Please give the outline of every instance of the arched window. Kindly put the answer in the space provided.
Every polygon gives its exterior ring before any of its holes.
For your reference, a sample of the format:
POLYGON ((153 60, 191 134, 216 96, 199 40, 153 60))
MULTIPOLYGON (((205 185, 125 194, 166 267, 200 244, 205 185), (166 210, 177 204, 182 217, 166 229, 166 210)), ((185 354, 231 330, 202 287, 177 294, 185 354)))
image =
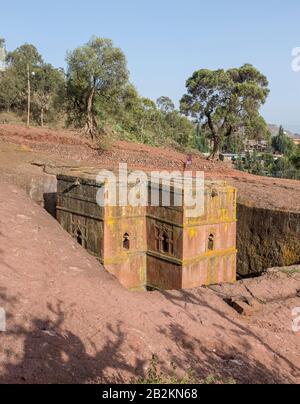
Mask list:
POLYGON ((215 246, 215 236, 212 234, 211 233, 208 239, 208 249, 209 251, 213 251, 215 246))
POLYGON ((87 246, 87 234, 86 221, 84 218, 72 216, 71 228, 72 233, 71 233, 74 239, 80 245, 84 248, 88 247, 87 246))
POLYGON ((169 238, 168 234, 164 233, 163 232, 161 243, 162 247, 162 251, 165 253, 169 253, 169 238))
POLYGON ((77 230, 76 235, 76 239, 79 245, 80 244, 82 247, 83 245, 83 239, 82 232, 79 230, 77 230))
POLYGON ((156 250, 161 253, 172 255, 174 254, 174 236, 172 227, 170 227, 166 225, 156 225, 155 228, 155 242, 156 250))
POLYGON ((128 233, 125 233, 123 237, 123 249, 125 250, 129 250, 130 248, 130 237, 128 233))
POLYGON ((217 190, 215 189, 213 189, 211 194, 212 198, 214 198, 218 196, 219 195, 217 190))

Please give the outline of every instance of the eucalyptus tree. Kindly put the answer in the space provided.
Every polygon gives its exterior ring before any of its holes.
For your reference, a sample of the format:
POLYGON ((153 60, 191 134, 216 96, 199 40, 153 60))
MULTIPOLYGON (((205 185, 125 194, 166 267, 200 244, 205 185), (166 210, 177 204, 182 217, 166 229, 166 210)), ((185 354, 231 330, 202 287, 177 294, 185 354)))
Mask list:
POLYGON ((169 97, 165 96, 162 96, 156 100, 158 101, 156 102, 158 107, 162 113, 167 114, 175 111, 175 106, 173 102, 169 97))
POLYGON ((113 42, 108 39, 98 38, 94 37, 86 44, 67 54, 67 60, 68 67, 67 76, 67 94, 69 101, 69 109, 71 121, 75 122, 78 125, 85 127, 85 132, 93 138, 97 134, 98 125, 99 107, 101 98, 106 98, 109 103, 110 98, 123 89, 128 82, 128 72, 126 58, 121 49, 114 47, 113 42))
POLYGON ((45 115, 49 112, 51 108, 54 110, 57 99, 64 89, 65 85, 65 79, 63 70, 54 68, 51 64, 43 64, 35 70, 35 74, 33 84, 33 99, 34 105, 38 112, 40 124, 43 128, 45 120, 45 115))
POLYGON ((7 68, 3 80, 5 84, 10 90, 10 96, 7 96, 7 99, 11 98, 12 103, 9 107, 19 112, 23 112, 27 111, 27 125, 29 125, 30 121, 32 86, 34 78, 35 70, 39 68, 43 63, 43 59, 34 45, 25 43, 27 44, 22 45, 13 51, 8 53, 6 58, 7 68))

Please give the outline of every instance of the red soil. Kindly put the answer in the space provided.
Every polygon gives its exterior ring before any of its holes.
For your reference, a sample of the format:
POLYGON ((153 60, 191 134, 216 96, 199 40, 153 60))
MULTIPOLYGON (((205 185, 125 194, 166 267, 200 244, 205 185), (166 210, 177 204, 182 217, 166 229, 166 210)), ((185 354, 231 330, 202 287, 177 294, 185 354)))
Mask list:
POLYGON ((158 356, 162 370, 169 371, 172 360, 177 364, 179 375, 192 367, 199 378, 219 374, 224 377, 232 377, 239 383, 300 383, 300 335, 292 332, 292 308, 300 306, 300 300, 296 295, 296 288, 300 289, 300 277, 298 273, 292 278, 282 276, 274 281, 270 290, 270 279, 248 281, 229 290, 224 287, 215 291, 203 288, 188 291, 157 293, 129 293, 120 286, 117 281, 105 272, 98 262, 77 245, 47 213, 28 198, 23 191, 12 185, 5 185, 0 182, 0 304, 7 312, 7 331, 0 334, 0 383, 85 383, 91 381, 127 382, 145 373, 153 354, 158 356), (261 299, 273 296, 280 300, 263 305, 258 313, 248 318, 239 315, 223 301, 223 296, 250 293, 261 299))
MULTIPOLYGON (((89 142, 74 132, 66 131, 57 131, 48 129, 28 128, 11 125, 0 125, 0 141, 3 145, 8 142, 29 147, 33 152, 30 161, 38 159, 42 156, 51 162, 55 162, 59 165, 67 164, 113 168, 117 168, 118 162, 127 162, 130 168, 135 168, 147 170, 159 169, 174 170, 183 170, 186 159, 186 154, 167 148, 157 148, 145 145, 120 141, 112 142, 108 150, 100 152, 92 149, 89 142)), ((293 211, 300 211, 300 181, 285 180, 254 176, 236 170, 229 164, 208 161, 201 156, 194 154, 192 169, 205 171, 207 178, 225 179, 238 188, 239 201, 259 207, 293 211)), ((12 159, 16 165, 15 155, 12 159)))
MULTIPOLYGON (((21 189, 1 181, 0 186, 0 304, 7 311, 7 332, 0 334, 0 383, 84 383, 90 381, 125 382, 144 374, 154 354, 158 357, 162 370, 168 371, 172 361, 176 363, 181 374, 190 368, 194 369, 199 379, 212 374, 235 378, 236 382, 273 383, 300 383, 300 334, 292 332, 292 309, 300 306, 297 290, 300 286, 300 275, 269 275, 259 279, 249 280, 231 287, 223 286, 213 290, 202 288, 190 291, 140 294, 126 292, 98 263, 76 244, 44 210, 32 202, 21 189), (224 300, 226 296, 249 295, 268 302, 250 317, 239 316, 224 300)), ((6 182, 26 184, 39 169, 30 164, 39 160, 58 166, 65 164, 110 167, 116 166, 119 161, 128 162, 131 167, 147 169, 182 169, 186 156, 176 151, 120 142, 114 143, 111 149, 101 154, 87 146, 85 141, 74 133, 0 125, 0 171, 6 182)), ((212 163, 195 155, 193 168, 205 170, 209 176, 227 179, 239 187, 239 198, 259 206, 299 210, 299 183, 249 176, 221 163, 212 163)))

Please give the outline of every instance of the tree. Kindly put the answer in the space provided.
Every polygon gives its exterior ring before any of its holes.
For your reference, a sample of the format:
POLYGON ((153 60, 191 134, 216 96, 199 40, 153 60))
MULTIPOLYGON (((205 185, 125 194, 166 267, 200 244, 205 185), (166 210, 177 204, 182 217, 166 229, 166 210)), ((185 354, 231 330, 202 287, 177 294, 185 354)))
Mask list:
POLYGON ((289 155, 293 152, 294 146, 292 139, 286 134, 282 126, 281 125, 277 136, 275 136, 272 140, 272 146, 275 151, 281 154, 288 155, 289 155))
POLYGON ((244 142, 244 138, 243 134, 239 132, 234 132, 236 133, 232 133, 232 135, 225 138, 222 147, 222 151, 226 153, 228 153, 239 154, 243 152, 245 148, 244 142))
POLYGON ((294 166, 297 170, 300 170, 300 145, 299 145, 295 148, 294 152, 291 157, 290 160, 294 166))
POLYGON ((8 53, 7 57, 7 61, 10 66, 12 66, 18 70, 21 75, 22 73, 25 78, 26 76, 26 70, 28 63, 32 69, 33 67, 40 66, 43 62, 43 60, 37 49, 34 45, 28 44, 26 43, 13 51, 8 53))
POLYGON ((98 112, 96 106, 98 97, 109 97, 116 92, 120 91, 128 81, 128 74, 126 59, 123 53, 119 48, 115 48, 112 41, 108 39, 97 38, 93 38, 85 45, 76 49, 67 55, 68 71, 68 94, 71 104, 71 108, 75 108, 76 112, 79 116, 79 120, 82 125, 84 121, 86 133, 94 138, 98 126, 96 118, 98 112))
POLYGON ((295 169, 292 163, 288 157, 284 156, 285 157, 279 158, 273 162, 275 163, 274 164, 272 170, 272 174, 274 177, 285 178, 293 178, 293 176, 295 169))
POLYGON ((210 149, 210 147, 208 137, 206 132, 200 128, 196 128, 195 125, 191 122, 189 123, 193 125, 193 129, 191 133, 190 140, 190 146, 194 149, 196 149, 202 153, 209 153, 210 149))
POLYGON ((30 114, 31 110, 34 119, 39 122, 43 127, 45 119, 49 119, 50 116, 54 116, 54 112, 61 111, 65 95, 65 77, 62 69, 55 69, 52 65, 44 63, 42 57, 34 45, 24 44, 12 52, 8 53, 6 60, 7 60, 6 68, 1 77, 0 84, 0 110, 16 112, 22 114, 27 110, 27 118, 29 123, 30 114))
POLYGON ((165 114, 167 114, 175 111, 175 106, 173 102, 169 97, 163 96, 157 99, 157 105, 161 112, 165 114))
POLYGON ((37 108, 39 112, 39 116, 40 124, 43 128, 45 114, 49 111, 51 107, 54 103, 59 91, 64 87, 64 73, 61 69, 56 69, 50 64, 44 64, 40 67, 35 70, 34 85, 34 90, 33 97, 34 103, 37 108))
POLYGON ((12 52, 8 53, 7 58, 7 63, 8 67, 6 71, 3 79, 10 89, 10 96, 12 103, 8 108, 16 109, 23 112, 27 109, 28 116, 27 121, 29 125, 31 98, 31 82, 33 78, 34 71, 42 65, 43 61, 42 57, 39 53, 34 45, 24 44, 12 52))
POLYGON ((195 146, 195 125, 188 119, 185 116, 181 115, 179 111, 175 110, 164 115, 163 126, 166 136, 180 145, 185 146, 191 145, 197 147, 197 143, 195 146))
POLYGON ((142 97, 140 100, 140 106, 138 110, 136 116, 139 122, 140 140, 150 144, 149 139, 153 136, 159 138, 154 140, 154 141, 159 139, 161 141, 163 137, 163 132, 162 117, 160 112, 157 108, 155 102, 150 99, 142 97))
POLYGON ((23 100, 24 98, 23 87, 18 79, 14 70, 12 69, 7 69, 3 74, 0 80, 0 110, 8 112, 12 109, 16 111, 23 108, 23 100))
POLYGON ((198 124, 208 129, 213 143, 213 149, 210 158, 214 159, 218 155, 224 139, 231 136, 238 131, 246 137, 256 138, 267 136, 268 132, 267 125, 259 113, 260 106, 265 103, 269 93, 267 78, 251 65, 247 64, 240 68, 214 71, 208 70, 200 70, 195 72, 192 77, 188 79, 186 84, 187 92, 182 98, 180 104, 182 113, 195 119, 198 124))
MULTIPOLYGON (((113 105, 109 105, 110 109, 114 109, 113 110, 112 114, 116 121, 119 126, 126 132, 135 135, 140 134, 141 129, 140 125, 141 117, 143 114, 142 100, 138 93, 136 89, 132 84, 125 85, 124 91, 120 92, 115 100, 111 100, 113 105)), ((107 103, 104 104, 107 106, 107 103)))

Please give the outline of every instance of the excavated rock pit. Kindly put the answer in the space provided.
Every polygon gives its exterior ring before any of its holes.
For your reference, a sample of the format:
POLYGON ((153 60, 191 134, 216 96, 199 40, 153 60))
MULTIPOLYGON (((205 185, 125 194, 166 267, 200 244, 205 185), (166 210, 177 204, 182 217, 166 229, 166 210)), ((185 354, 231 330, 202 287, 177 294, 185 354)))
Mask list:
POLYGON ((224 381, 231 377, 238 383, 300 383, 300 337, 292 329, 292 309, 300 306, 297 289, 300 288, 299 267, 287 272, 281 271, 256 279, 251 279, 232 285, 222 285, 215 290, 200 288, 194 290, 173 292, 129 293, 71 238, 45 211, 26 196, 25 192, 17 187, 0 181, 0 307, 5 310, 7 317, 7 330, 0 335, 0 384, 9 383, 19 384, 32 383, 125 383, 147 375, 153 354, 158 358, 158 367, 165 375, 172 374, 172 363, 177 365, 176 376, 181 378, 189 369, 193 369, 196 379, 200 381, 208 376, 212 379, 219 375, 224 381), (256 299, 259 304, 259 310, 242 316, 224 300, 238 298, 237 305, 242 300, 256 299))
MULTIPOLYGON (((130 168, 149 170, 153 169, 182 170, 186 155, 169 149, 159 149, 147 146, 122 142, 117 142, 111 146, 110 150, 99 153, 87 146, 85 141, 73 133, 20 127, 8 125, 0 125, 0 172, 3 179, 16 184, 25 189, 30 196, 55 217, 56 187, 56 175, 71 167, 94 166, 101 168, 117 167, 118 162, 127 162, 130 168)), ((237 188, 238 192, 238 272, 241 277, 254 276, 258 275, 268 268, 275 266, 295 265, 300 263, 299 231, 300 199, 300 181, 283 180, 254 176, 234 170, 226 164, 209 162, 199 156, 195 155, 193 161, 193 170, 204 170, 208 179, 224 179, 237 188)))

